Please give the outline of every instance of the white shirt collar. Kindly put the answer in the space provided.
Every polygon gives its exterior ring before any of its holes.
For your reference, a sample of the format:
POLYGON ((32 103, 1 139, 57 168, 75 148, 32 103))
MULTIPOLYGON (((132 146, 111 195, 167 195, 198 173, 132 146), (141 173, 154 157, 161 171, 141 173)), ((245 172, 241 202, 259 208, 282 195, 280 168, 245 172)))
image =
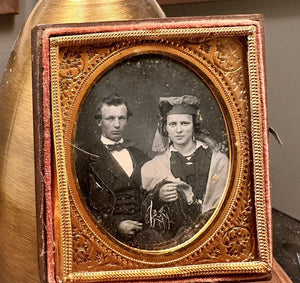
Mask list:
MULTIPOLYGON (((195 152, 198 148, 203 147, 205 149, 209 148, 207 147, 209 146, 205 143, 199 140, 194 141, 196 142, 195 152)), ((173 145, 172 143, 170 146, 170 151, 178 151, 173 145)))
POLYGON ((124 141, 124 140, 122 137, 120 140, 116 141, 114 141, 110 139, 105 137, 106 136, 101 135, 101 142, 105 145, 112 145, 118 143, 123 143, 124 141))

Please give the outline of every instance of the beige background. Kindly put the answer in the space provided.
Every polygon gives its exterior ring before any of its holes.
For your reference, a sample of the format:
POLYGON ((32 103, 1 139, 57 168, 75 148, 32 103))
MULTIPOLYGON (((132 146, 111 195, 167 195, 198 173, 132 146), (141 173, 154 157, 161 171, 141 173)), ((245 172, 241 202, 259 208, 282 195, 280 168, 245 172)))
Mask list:
MULTIPOLYGON (((219 1, 167 6, 162 6, 168 17, 179 16, 194 16, 207 15, 261 13, 265 18, 266 50, 267 83, 268 91, 269 122, 278 132, 284 144, 281 146, 270 136, 272 196, 273 206, 295 218, 300 219, 300 175, 298 161, 300 161, 300 132, 298 126, 300 115, 300 94, 298 88, 300 59, 300 1, 296 0, 224 0, 219 1)), ((2 77, 8 57, 18 34, 35 4, 37 0, 20 0, 20 14, 15 16, 7 15, 0 15, 0 77, 2 77)))

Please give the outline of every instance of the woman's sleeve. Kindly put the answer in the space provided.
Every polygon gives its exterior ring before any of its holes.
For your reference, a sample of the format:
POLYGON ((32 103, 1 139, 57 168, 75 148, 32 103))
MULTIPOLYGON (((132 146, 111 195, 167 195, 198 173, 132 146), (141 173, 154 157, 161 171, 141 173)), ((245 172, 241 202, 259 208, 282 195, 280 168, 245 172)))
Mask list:
POLYGON ((213 155, 211 165, 208 182, 207 183, 207 187, 205 196, 203 204, 203 213, 208 210, 216 208, 222 197, 225 189, 228 177, 229 164, 229 160, 227 156, 220 152, 214 152, 213 155))
POLYGON ((146 190, 147 191, 152 191, 155 187, 158 182, 158 176, 155 164, 156 163, 155 160, 152 160, 147 162, 142 166, 141 171, 142 188, 146 190))

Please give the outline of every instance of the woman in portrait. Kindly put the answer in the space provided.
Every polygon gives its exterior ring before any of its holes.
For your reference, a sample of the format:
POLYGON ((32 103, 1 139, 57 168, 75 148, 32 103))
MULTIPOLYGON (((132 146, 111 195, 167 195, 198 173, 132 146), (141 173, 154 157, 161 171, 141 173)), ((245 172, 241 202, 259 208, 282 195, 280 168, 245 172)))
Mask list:
POLYGON ((193 229, 198 231, 210 217, 220 201, 226 186, 229 163, 227 155, 221 152, 212 139, 205 135, 199 108, 200 104, 198 98, 188 95, 180 97, 161 97, 159 101, 160 118, 159 129, 156 134, 153 143, 154 150, 162 152, 151 160, 145 163, 141 170, 143 188, 148 193, 143 205, 147 225, 164 235, 164 240, 190 238, 188 230, 193 229), (164 151, 163 137, 167 137, 168 141, 164 151))

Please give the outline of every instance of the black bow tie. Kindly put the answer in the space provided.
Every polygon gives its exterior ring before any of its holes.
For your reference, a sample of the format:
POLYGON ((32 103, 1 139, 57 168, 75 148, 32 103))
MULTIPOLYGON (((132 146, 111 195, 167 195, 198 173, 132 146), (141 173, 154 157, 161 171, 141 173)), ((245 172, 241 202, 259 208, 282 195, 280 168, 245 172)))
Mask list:
POLYGON ((117 143, 115 144, 110 144, 106 145, 107 149, 110 151, 120 151, 126 147, 124 144, 125 143, 117 143))

